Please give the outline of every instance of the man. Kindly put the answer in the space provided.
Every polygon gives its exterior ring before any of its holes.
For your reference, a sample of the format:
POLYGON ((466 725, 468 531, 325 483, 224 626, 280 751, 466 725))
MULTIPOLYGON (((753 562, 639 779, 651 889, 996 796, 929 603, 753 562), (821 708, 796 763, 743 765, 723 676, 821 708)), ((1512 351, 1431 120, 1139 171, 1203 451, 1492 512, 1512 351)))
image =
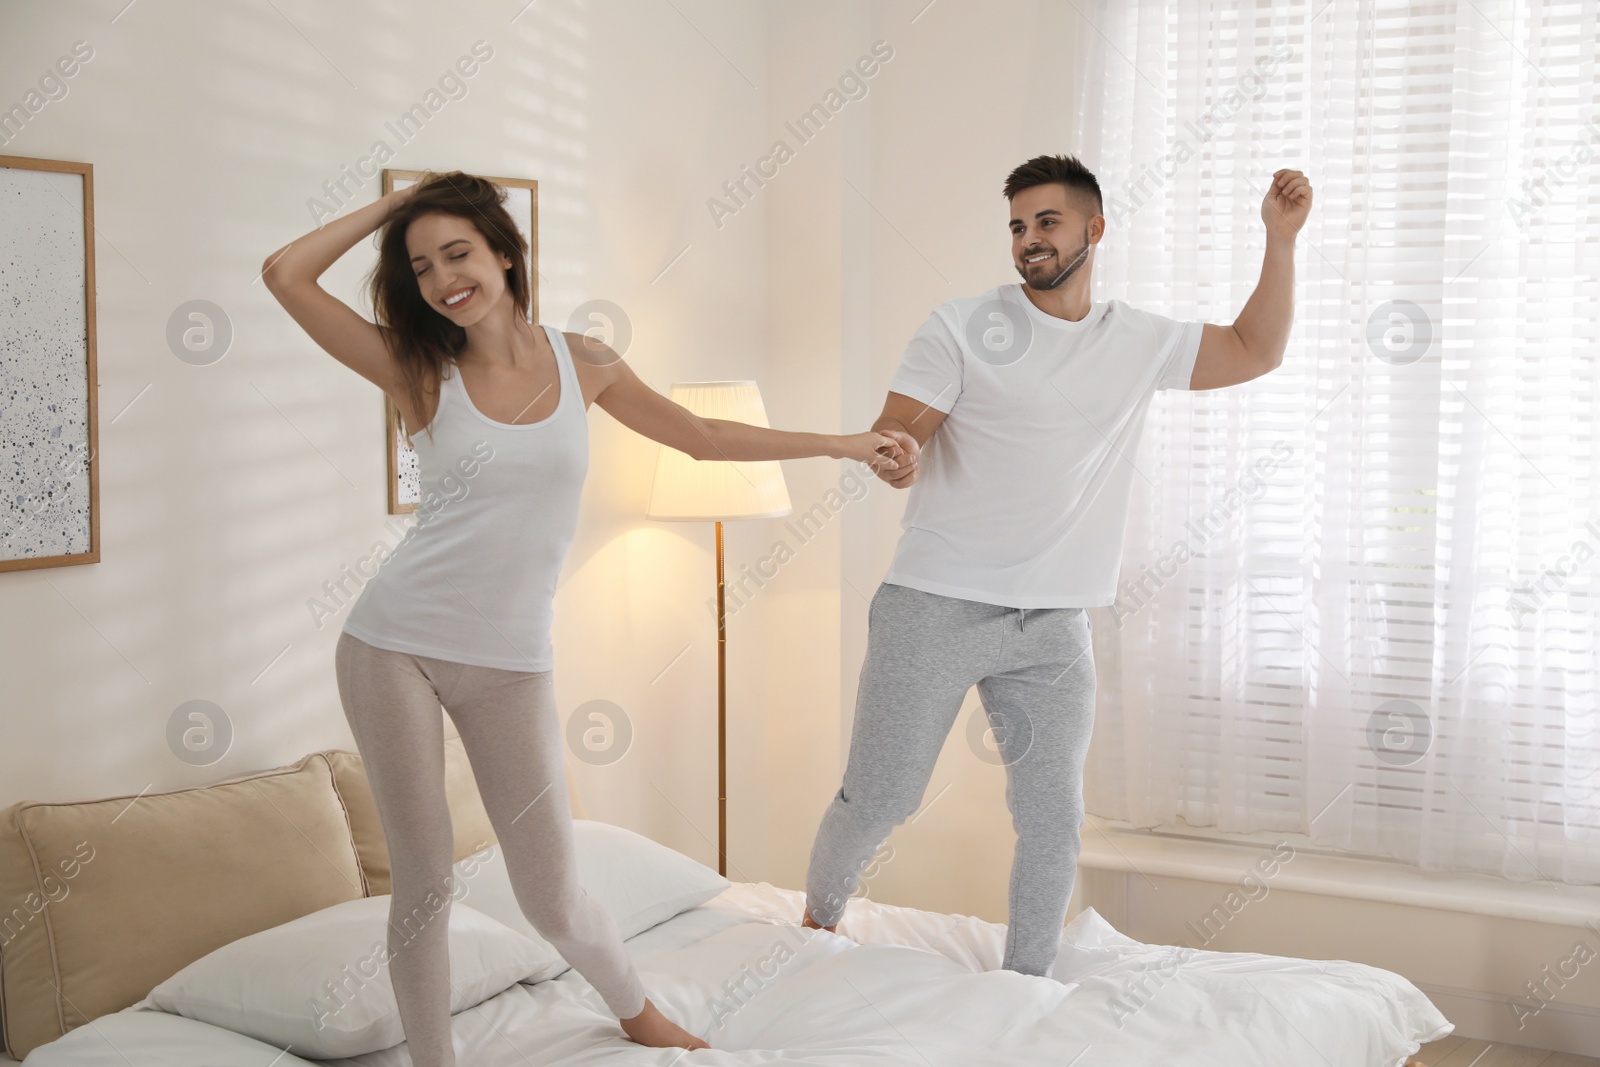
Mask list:
POLYGON ((1093 721, 1095 677, 1086 607, 1113 604, 1135 454, 1149 400, 1157 388, 1211 389, 1246 382, 1280 366, 1292 321, 1294 243, 1311 207, 1312 187, 1299 170, 1277 170, 1261 208, 1268 240, 1258 285, 1232 326, 1174 320, 1117 302, 1090 301, 1093 252, 1106 230, 1098 181, 1071 156, 1039 156, 1014 169, 1006 181, 1013 261, 1023 281, 946 303, 932 313, 906 348, 875 430, 904 430, 925 450, 884 480, 911 491, 896 556, 873 600, 847 769, 816 836, 807 879, 806 926, 834 929, 863 869, 888 834, 917 808, 968 688, 976 684, 1008 774, 1007 799, 1017 837, 1009 887, 1009 926, 1002 968, 1047 976, 1054 963, 1075 874, 1083 815, 1081 776, 1093 721))

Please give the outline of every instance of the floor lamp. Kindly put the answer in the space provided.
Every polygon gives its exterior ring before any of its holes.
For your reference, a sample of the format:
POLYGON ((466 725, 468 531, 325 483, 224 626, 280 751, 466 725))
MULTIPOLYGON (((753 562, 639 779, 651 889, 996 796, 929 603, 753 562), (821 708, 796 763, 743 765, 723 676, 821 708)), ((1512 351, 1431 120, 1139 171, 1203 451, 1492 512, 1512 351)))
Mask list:
MULTIPOLYGON (((781 517, 793 511, 778 461, 737 462, 720 460, 694 460, 681 451, 663 446, 660 450, 646 518, 667 521, 707 521, 715 523, 718 678, 718 872, 727 876, 726 785, 726 617, 724 595, 724 554, 722 522, 730 520, 781 517)), ((769 426, 757 384, 752 381, 682 383, 673 385, 669 398, 697 416, 769 426)))

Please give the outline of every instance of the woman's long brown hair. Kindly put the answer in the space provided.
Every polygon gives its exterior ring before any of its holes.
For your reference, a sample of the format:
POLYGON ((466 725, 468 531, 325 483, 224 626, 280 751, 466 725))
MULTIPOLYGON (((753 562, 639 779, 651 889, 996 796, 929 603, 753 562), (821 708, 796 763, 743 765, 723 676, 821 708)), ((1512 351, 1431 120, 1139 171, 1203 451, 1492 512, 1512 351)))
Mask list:
MULTIPOLYGON (((407 249, 406 234, 410 224, 425 213, 454 214, 472 223, 492 249, 511 261, 506 273, 506 287, 524 321, 530 317, 531 287, 527 266, 527 243, 503 205, 507 192, 486 179, 458 171, 425 175, 410 198, 381 227, 379 259, 369 275, 368 288, 374 314, 390 353, 400 366, 413 411, 421 411, 424 380, 439 381, 467 344, 466 330, 429 305, 421 293, 407 249)), ((411 445, 410 427, 404 427, 407 444, 411 445)), ((431 441, 431 419, 427 431, 431 441)))

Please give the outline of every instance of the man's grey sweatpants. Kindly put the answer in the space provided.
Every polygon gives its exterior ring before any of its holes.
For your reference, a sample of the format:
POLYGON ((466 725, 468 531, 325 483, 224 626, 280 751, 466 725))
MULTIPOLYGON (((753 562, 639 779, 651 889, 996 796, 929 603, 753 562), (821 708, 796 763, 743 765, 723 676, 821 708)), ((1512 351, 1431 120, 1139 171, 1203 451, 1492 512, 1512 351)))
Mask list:
POLYGON ((834 926, 859 884, 859 875, 892 830, 917 810, 942 747, 970 687, 976 684, 1007 774, 1007 800, 1017 838, 1010 878, 1008 931, 1002 968, 1029 974, 1048 975, 1056 957, 1075 874, 1083 821, 1082 770, 1093 725, 1095 676, 1087 611, 1082 608, 1019 609, 948 597, 883 582, 870 603, 866 659, 861 674, 849 756, 843 782, 823 818, 812 851, 806 885, 808 912, 820 926, 834 926))

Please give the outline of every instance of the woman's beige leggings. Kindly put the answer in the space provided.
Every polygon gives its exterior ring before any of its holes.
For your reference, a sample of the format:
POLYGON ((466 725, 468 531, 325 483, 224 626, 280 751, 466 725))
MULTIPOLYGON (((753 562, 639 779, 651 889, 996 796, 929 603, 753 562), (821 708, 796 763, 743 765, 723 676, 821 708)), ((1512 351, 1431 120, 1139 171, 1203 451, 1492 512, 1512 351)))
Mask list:
POLYGON ((594 988, 620 1020, 642 1012, 646 996, 613 917, 578 881, 563 752, 551 672, 522 672, 478 666, 380 649, 343 632, 336 645, 335 664, 340 697, 371 785, 390 856, 392 885, 388 939, 390 975, 414 1067, 454 1067, 447 935, 454 842, 446 796, 442 704, 456 725, 505 860, 517 900, 529 921, 594 988), (404 917, 429 913, 443 896, 445 907, 419 930, 404 917))

